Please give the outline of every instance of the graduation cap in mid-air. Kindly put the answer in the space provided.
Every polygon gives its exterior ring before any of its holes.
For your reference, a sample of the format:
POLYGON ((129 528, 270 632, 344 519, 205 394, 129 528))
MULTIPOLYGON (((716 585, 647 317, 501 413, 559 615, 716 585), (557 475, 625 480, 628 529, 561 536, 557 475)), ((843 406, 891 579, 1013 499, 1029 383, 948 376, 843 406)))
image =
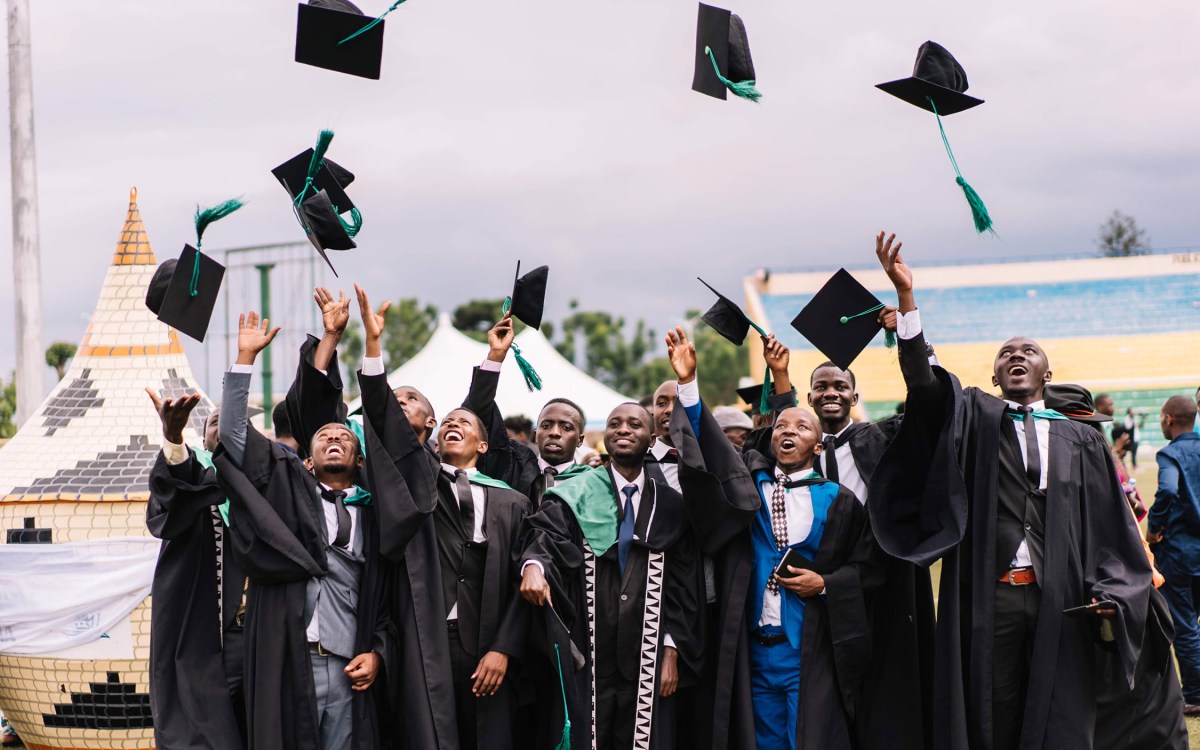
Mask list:
POLYGON ((755 87, 756 77, 744 23, 740 17, 730 11, 700 3, 698 13, 693 90, 723 100, 727 99, 727 90, 739 97, 756 102, 763 96, 755 87))
POLYGON ((935 42, 927 41, 919 48, 912 76, 876 85, 878 88, 905 101, 935 114, 943 143, 956 174, 956 182, 962 189, 970 207, 977 233, 993 232, 991 218, 983 201, 962 176, 944 130, 941 118, 982 104, 983 100, 965 94, 968 84, 965 70, 949 51, 935 42))
POLYGON ((196 247, 186 244, 179 259, 168 259, 157 268, 148 286, 145 301, 146 306, 162 322, 199 341, 203 341, 216 303, 225 270, 224 266, 199 250, 205 228, 210 224, 234 212, 244 205, 240 199, 231 199, 215 207, 203 210, 197 207, 195 222, 197 237, 196 247))
POLYGON ((383 47, 384 25, 383 17, 403 1, 398 2, 377 18, 368 17, 356 6, 347 0, 309 0, 308 4, 299 4, 298 9, 295 62, 369 79, 379 80, 383 47))
POLYGON ((324 156, 335 134, 326 129, 319 134, 316 146, 274 168, 272 172, 292 198, 293 210, 307 237, 337 277, 337 272, 327 254, 327 250, 343 251, 353 249, 357 246, 353 239, 361 229, 362 221, 361 214, 344 190, 354 179, 354 174, 324 156), (350 220, 343 218, 343 214, 349 214, 350 220))
MULTIPOLYGON (((737 346, 742 346, 751 328, 764 337, 768 337, 767 332, 760 326, 748 317, 738 305, 723 295, 702 279, 696 277, 704 286, 717 295, 718 299, 701 317, 713 330, 737 346)), ((757 397, 745 399, 747 403, 757 406, 760 413, 770 413, 769 398, 772 388, 771 372, 768 365, 757 397)))
MULTIPOLYGON (((834 275, 813 297, 790 324, 840 369, 848 369, 854 360, 867 346, 882 328, 876 315, 885 305, 843 268, 838 270, 834 275)), ((894 336, 889 333, 886 340, 888 346, 894 346, 894 336)))
MULTIPOLYGON (((507 297, 502 306, 501 316, 510 314, 534 329, 539 329, 542 321, 549 266, 542 265, 523 275, 520 272, 520 260, 518 262, 511 296, 507 297)), ((534 368, 524 357, 520 348, 514 341, 511 348, 515 360, 529 390, 542 390, 542 380, 534 368)))

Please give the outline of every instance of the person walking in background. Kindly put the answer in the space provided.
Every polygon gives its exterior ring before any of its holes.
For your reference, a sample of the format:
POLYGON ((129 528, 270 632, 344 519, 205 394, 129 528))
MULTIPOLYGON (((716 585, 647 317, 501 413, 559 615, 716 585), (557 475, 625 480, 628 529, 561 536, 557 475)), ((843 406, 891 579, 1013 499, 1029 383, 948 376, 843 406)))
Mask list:
POLYGON ((1200 435, 1193 431, 1197 414, 1197 405, 1186 396, 1173 396, 1162 406, 1161 421, 1163 436, 1171 442, 1157 452, 1158 486, 1154 503, 1150 510, 1146 538, 1153 550, 1158 568, 1167 581, 1162 589, 1167 600, 1175 627, 1175 650, 1179 665, 1185 703, 1184 713, 1188 716, 1200 716, 1200 625, 1197 620, 1200 609, 1200 435))
POLYGON ((1137 454, 1140 437, 1140 429, 1143 417, 1135 414, 1134 410, 1131 408, 1127 410, 1124 422, 1125 431, 1129 434, 1128 453, 1131 463, 1132 468, 1135 472, 1137 468, 1137 454))

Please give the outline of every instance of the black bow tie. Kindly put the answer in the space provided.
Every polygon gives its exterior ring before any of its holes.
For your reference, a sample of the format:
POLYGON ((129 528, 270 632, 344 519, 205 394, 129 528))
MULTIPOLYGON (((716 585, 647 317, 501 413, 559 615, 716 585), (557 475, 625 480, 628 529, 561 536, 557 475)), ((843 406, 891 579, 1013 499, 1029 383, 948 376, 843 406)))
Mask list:
POLYGON ((338 547, 346 548, 350 541, 352 522, 349 512, 344 503, 347 492, 321 487, 321 495, 324 501, 334 505, 337 513, 337 527, 333 544, 338 547))

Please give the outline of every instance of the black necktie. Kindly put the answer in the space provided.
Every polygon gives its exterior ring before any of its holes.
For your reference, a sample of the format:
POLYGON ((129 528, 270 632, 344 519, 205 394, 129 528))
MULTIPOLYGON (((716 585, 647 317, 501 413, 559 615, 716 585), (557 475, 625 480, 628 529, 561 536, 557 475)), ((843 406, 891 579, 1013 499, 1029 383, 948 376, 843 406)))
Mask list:
POLYGON ((467 540, 473 542, 474 532, 474 502, 468 474, 465 470, 458 469, 455 473, 455 483, 460 515, 460 522, 467 540))
POLYGON ((1025 437, 1026 465, 1027 475, 1034 490, 1040 488, 1041 474, 1041 460, 1035 421, 1032 407, 1025 406, 1019 408, 1022 418, 1023 429, 1025 437))
POLYGON ((826 479, 836 483, 840 481, 839 470, 835 453, 837 445, 837 438, 833 435, 825 435, 822 441, 824 456, 824 475, 826 479))
POLYGON ((558 470, 553 466, 547 466, 543 473, 543 492, 553 487, 555 483, 556 477, 558 474, 558 470))
POLYGON ((337 528, 333 545, 342 548, 346 548, 350 541, 352 523, 349 512, 343 503, 346 496, 345 491, 322 488, 321 494, 324 501, 331 503, 335 506, 337 519, 337 528))

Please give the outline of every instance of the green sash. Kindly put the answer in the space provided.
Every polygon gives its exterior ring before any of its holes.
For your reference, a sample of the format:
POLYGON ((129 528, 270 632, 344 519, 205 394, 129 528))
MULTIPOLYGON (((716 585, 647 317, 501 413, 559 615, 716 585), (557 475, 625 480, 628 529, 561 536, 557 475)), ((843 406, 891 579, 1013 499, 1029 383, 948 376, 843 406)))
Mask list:
MULTIPOLYGON (((216 471, 212 458, 212 453, 202 448, 192 448, 191 450, 202 467, 216 471)), ((217 508, 221 516, 225 526, 229 527, 229 511, 230 503, 227 497, 217 508)))
POLYGON ((471 483, 482 486, 500 489, 512 489, 509 485, 502 481, 490 477, 477 471, 468 475, 471 483))
POLYGON ((618 525, 618 510, 612 480, 608 470, 600 471, 585 471, 547 490, 546 494, 556 496, 570 507, 585 538, 596 556, 601 556, 617 541, 618 525))

